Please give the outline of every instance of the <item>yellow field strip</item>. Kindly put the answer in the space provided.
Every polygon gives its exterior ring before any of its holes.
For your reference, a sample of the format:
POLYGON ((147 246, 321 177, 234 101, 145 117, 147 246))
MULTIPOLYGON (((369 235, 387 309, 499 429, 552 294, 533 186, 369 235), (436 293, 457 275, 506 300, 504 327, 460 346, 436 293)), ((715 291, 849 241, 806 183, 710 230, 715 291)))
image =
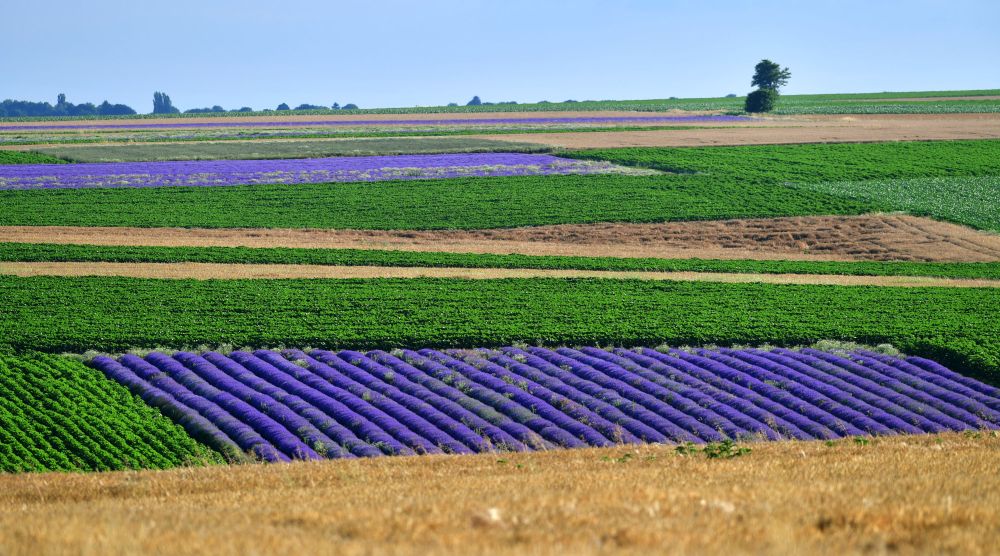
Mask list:
POLYGON ((389 554, 797 554, 914 553, 985 554, 994 552, 1000 523, 1000 440, 994 431, 977 433, 886 437, 859 442, 854 440, 758 443, 750 453, 733 459, 707 459, 701 452, 682 456, 670 445, 562 450, 532 453, 402 457, 138 472, 0 475, 0 553, 7 555, 36 554, 389 554))

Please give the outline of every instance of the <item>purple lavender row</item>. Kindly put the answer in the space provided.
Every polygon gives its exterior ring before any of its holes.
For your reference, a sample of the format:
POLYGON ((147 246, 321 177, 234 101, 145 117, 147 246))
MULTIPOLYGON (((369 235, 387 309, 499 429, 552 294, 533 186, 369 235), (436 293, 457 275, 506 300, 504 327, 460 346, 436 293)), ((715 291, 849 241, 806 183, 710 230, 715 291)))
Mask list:
POLYGON ((480 428, 498 446, 516 450, 532 448, 544 448, 550 446, 537 433, 514 418, 499 411, 490 405, 471 396, 462 390, 437 378, 416 365, 436 365, 414 352, 402 353, 402 358, 380 351, 374 351, 367 354, 372 360, 384 366, 405 379, 439 397, 460 407, 476 418, 490 425, 480 428))
POLYGON ((643 172, 616 166, 607 162, 567 159, 545 154, 513 153, 462 153, 411 155, 340 157, 303 159, 167 161, 100 163, 0 165, 0 190, 193 186, 223 186, 257 184, 296 184, 334 182, 365 182, 386 180, 497 176, 586 174, 643 172))
POLYGON ((453 422, 445 424, 448 419, 429 406, 374 378, 359 368, 329 352, 316 352, 316 358, 296 350, 288 351, 293 357, 308 362, 311 369, 337 387, 342 388, 362 397, 399 421, 405 428, 419 436, 421 440, 420 445, 427 453, 472 453, 472 448, 476 446, 475 442, 470 446, 464 445, 456 436, 465 439, 476 436, 472 431, 453 422), (455 437, 438 427, 439 424, 455 431, 455 437))
POLYGON ((324 120, 302 121, 249 121, 187 122, 153 123, 130 122, 110 124, 81 124, 9 125, 0 125, 0 131, 57 130, 62 129, 158 129, 191 128, 264 127, 311 127, 334 126, 385 125, 464 125, 543 124, 641 123, 679 123, 736 122, 749 120, 744 116, 721 115, 692 115, 688 116, 635 116, 579 117, 519 118, 445 119, 423 120, 324 120))
POLYGON ((805 439, 1000 428, 1000 390, 967 378, 923 358, 900 358, 860 350, 843 356, 810 349, 658 351, 644 348, 604 350, 592 347, 555 349, 510 347, 497 350, 402 351, 398 356, 379 351, 269 351, 193 354, 122 356, 120 363, 103 356, 92 364, 165 413, 201 441, 235 458, 242 450, 268 461, 441 452, 462 453, 533 448, 595 446, 641 442, 709 442, 724 439, 805 439))
MULTIPOLYGON (((438 362, 459 373, 467 379, 500 393, 511 400, 522 405, 583 443, 592 446, 610 446, 614 442, 593 428, 588 421, 594 417, 590 412, 575 411, 576 408, 570 406, 554 407, 549 401, 556 402, 556 398, 547 389, 539 388, 532 390, 529 384, 519 384, 510 380, 506 381, 501 378, 505 373, 497 373, 495 367, 482 368, 438 351, 430 350, 420 350, 421 354, 438 362)), ((474 360, 475 364, 483 360, 474 360)))
POLYGON ((169 393, 154 386, 138 376, 135 372, 107 356, 98 356, 92 360, 93 366, 100 370, 109 378, 123 385, 149 405, 157 409, 184 428, 192 437, 235 461, 242 459, 243 454, 240 447, 228 436, 214 424, 194 409, 183 403, 169 393))

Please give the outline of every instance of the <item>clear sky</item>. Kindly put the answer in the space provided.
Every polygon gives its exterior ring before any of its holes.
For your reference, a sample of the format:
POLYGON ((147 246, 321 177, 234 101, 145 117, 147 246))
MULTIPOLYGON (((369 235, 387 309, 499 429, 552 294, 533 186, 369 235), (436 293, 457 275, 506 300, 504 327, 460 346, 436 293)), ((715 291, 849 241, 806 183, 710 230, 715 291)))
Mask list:
POLYGON ((0 98, 55 101, 56 93, 65 92, 70 102, 123 102, 142 112, 151 112, 153 90, 166 91, 179 109, 208 106, 273 108, 279 103, 355 103, 363 107, 434 105, 465 101, 477 94, 487 101, 515 100, 519 102, 716 96, 749 91, 753 64, 766 57, 788 66, 793 74, 785 93, 813 93, 1000 88, 1000 0, 613 0, 426 0, 420 1, 192 0, 4 0, 0 25, 0 98))

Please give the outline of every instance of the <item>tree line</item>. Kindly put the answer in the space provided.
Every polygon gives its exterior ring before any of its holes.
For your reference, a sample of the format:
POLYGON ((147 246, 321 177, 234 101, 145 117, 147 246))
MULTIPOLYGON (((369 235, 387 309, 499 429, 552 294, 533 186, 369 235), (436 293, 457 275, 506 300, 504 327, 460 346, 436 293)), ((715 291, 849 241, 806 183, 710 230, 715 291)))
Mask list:
POLYGON ((136 114, 135 110, 125 104, 112 104, 106 100, 97 106, 92 103, 73 104, 67 101, 65 94, 59 94, 55 105, 45 102, 20 101, 8 99, 0 102, 0 117, 26 117, 47 116, 51 117, 68 116, 90 116, 99 115, 103 116, 124 115, 131 115, 136 114))

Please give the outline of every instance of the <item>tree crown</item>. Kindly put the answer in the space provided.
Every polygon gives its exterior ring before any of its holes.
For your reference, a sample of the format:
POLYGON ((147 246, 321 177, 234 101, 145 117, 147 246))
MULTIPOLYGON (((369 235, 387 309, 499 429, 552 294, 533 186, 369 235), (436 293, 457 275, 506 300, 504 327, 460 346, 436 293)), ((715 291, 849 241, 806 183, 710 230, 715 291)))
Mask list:
POLYGON ((767 59, 762 59, 755 67, 755 72, 751 84, 756 87, 777 91, 779 87, 784 86, 787 82, 791 75, 787 67, 781 68, 779 64, 773 62, 767 59))

